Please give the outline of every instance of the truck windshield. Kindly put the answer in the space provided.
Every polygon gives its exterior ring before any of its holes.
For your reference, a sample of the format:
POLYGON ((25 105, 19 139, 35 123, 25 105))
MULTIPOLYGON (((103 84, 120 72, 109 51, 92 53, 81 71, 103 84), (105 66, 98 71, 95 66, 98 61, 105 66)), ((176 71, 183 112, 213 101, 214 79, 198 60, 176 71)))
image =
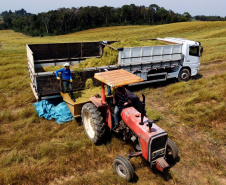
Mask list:
POLYGON ((199 56, 199 46, 190 46, 189 49, 189 55, 194 56, 199 56))

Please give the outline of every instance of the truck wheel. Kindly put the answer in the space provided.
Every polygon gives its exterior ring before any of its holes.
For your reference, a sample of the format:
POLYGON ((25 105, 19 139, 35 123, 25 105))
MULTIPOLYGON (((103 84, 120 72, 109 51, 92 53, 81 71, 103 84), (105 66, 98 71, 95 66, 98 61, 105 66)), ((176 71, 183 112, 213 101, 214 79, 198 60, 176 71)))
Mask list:
POLYGON ((166 155, 167 157, 172 156, 173 160, 175 160, 178 156, 178 149, 175 143, 170 139, 168 139, 167 142, 167 146, 166 155))
POLYGON ((116 156, 113 162, 113 166, 117 174, 121 177, 127 180, 128 181, 132 181, 134 177, 135 173, 133 168, 131 164, 125 157, 121 156, 117 156, 117 158, 116 156))
POLYGON ((190 79, 190 75, 191 75, 189 70, 185 68, 183 69, 181 69, 179 73, 178 80, 179 82, 184 81, 188 81, 190 79))
POLYGON ((82 108, 81 114, 83 125, 85 132, 88 137, 93 143, 97 144, 101 143, 105 133, 105 123, 103 122, 103 118, 101 115, 101 113, 95 105, 91 103, 86 103, 82 108))

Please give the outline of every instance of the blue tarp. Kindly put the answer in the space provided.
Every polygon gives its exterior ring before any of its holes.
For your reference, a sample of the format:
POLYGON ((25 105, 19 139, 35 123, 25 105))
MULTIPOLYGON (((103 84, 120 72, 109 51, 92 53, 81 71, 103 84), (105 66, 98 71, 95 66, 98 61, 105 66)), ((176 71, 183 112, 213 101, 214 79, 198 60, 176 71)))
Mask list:
POLYGON ((63 102, 57 105, 56 106, 49 101, 47 100, 42 100, 42 101, 34 103, 33 105, 36 106, 36 110, 38 114, 38 115, 41 119, 43 117, 49 120, 55 119, 55 120, 58 124, 62 124, 68 121, 70 121, 74 119, 73 115, 72 115, 65 102, 63 102))

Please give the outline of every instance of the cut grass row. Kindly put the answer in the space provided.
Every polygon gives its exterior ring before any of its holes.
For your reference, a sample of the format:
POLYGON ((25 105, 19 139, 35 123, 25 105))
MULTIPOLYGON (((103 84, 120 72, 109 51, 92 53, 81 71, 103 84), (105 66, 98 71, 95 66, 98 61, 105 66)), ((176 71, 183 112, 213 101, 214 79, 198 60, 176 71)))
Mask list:
POLYGON ((204 131, 209 132, 213 134, 215 139, 220 143, 226 138, 226 132, 225 134, 226 125, 225 127, 226 118, 225 114, 226 108, 226 87, 225 83, 226 79, 226 72, 222 74, 210 76, 196 81, 190 81, 186 83, 179 83, 173 84, 166 88, 166 96, 168 99, 172 112, 180 118, 183 122, 192 127, 197 127, 199 130, 200 128, 204 131))

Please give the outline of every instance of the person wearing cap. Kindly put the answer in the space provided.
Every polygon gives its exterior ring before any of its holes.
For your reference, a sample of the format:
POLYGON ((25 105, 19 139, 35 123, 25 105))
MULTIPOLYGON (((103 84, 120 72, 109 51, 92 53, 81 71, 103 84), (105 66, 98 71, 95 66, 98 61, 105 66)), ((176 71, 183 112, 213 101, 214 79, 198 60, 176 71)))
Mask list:
POLYGON ((63 85, 63 93, 65 93, 69 90, 70 91, 69 94, 72 100, 75 102, 74 95, 73 97, 72 84, 72 80, 73 82, 70 68, 70 64, 69 63, 65 63, 63 66, 65 67, 63 68, 62 68, 56 71, 56 77, 59 81, 60 80, 60 76, 59 78, 58 74, 60 71, 62 75, 63 85))

